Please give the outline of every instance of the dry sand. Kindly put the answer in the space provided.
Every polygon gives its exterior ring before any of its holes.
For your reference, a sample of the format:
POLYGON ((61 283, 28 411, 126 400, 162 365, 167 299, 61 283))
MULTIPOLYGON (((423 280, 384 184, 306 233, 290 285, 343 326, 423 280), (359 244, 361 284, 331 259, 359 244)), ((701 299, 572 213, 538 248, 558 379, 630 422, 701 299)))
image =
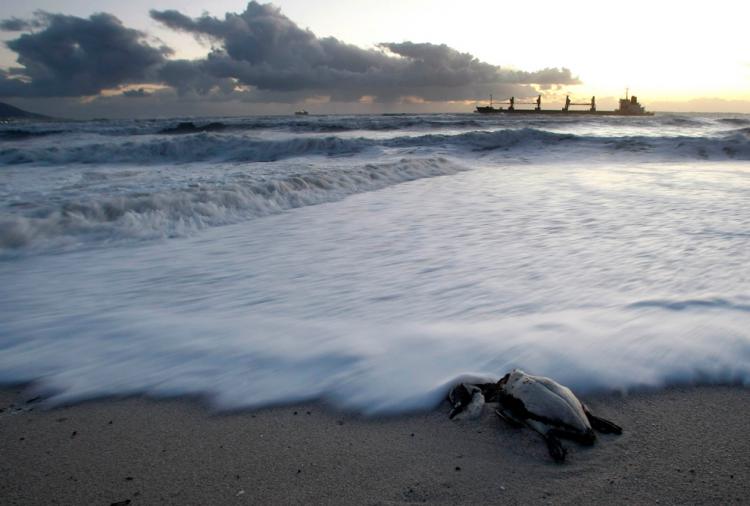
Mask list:
POLYGON ((481 421, 448 421, 446 404, 436 411, 393 418, 375 419, 342 414, 318 404, 281 407, 252 412, 216 415, 194 400, 151 400, 139 398, 99 401, 44 411, 38 402, 26 403, 22 389, 0 390, 0 504, 32 504, 108 505, 113 504, 420 504, 750 504, 750 391, 740 387, 698 387, 585 399, 593 411, 624 426, 623 436, 603 436, 593 447, 585 448, 568 441, 568 460, 563 466, 552 462, 542 441, 532 431, 510 428, 486 410, 481 421))

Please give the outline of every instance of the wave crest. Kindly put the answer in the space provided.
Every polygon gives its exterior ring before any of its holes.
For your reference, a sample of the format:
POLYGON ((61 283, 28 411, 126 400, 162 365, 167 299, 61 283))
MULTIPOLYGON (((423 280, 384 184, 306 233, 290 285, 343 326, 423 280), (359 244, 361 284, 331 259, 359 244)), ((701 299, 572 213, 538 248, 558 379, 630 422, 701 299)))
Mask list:
POLYGON ((234 223, 245 219, 273 214, 288 209, 338 200, 352 194, 380 189, 391 185, 422 178, 453 174, 467 169, 443 158, 421 159, 403 159, 397 162, 380 164, 370 164, 347 169, 334 169, 295 174, 276 179, 239 175, 231 184, 219 183, 207 185, 192 185, 183 189, 151 193, 138 193, 95 200, 72 200, 42 211, 35 209, 33 215, 11 214, 0 219, 0 249, 14 249, 37 245, 68 243, 86 239, 109 240, 181 236, 206 227, 234 223))
POLYGON ((554 132, 530 128, 487 131, 475 131, 458 134, 434 134, 388 138, 298 137, 280 140, 264 140, 243 136, 209 133, 201 133, 177 136, 167 136, 136 141, 28 147, 14 147, 0 150, 0 165, 34 164, 43 165, 135 163, 139 164, 208 162, 266 162, 306 156, 351 156, 368 150, 387 149, 431 149, 442 154, 449 152, 459 154, 463 152, 527 150, 524 155, 543 155, 569 146, 606 151, 645 152, 653 157, 668 158, 721 158, 750 159, 750 141, 744 129, 719 137, 665 136, 596 136, 554 132))

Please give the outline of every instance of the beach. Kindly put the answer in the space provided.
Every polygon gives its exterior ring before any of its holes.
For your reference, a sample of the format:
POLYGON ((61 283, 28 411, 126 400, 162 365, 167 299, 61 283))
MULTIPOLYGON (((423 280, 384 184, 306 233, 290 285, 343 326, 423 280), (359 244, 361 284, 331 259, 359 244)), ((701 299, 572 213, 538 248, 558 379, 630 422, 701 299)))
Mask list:
POLYGON ((0 404, 1 504, 490 504, 729 504, 748 501, 750 385, 750 217, 747 208, 750 117, 741 115, 673 114, 627 118, 428 114, 236 117, 30 123, 0 129, 0 383, 30 387, 3 390, 0 404), (478 422, 450 421, 444 399, 451 385, 474 378, 493 382, 515 367, 571 387, 596 413, 624 427, 623 436, 602 436, 591 449, 568 443, 568 462, 555 465, 538 434, 506 426, 488 408, 478 422), (174 132, 187 119, 198 131, 174 132))
POLYGON ((532 505, 750 505, 750 97, 746 26, 750 3, 675 8, 643 2, 617 6, 551 2, 496 30, 477 29, 477 16, 504 20, 510 12, 495 3, 390 2, 213 2, 198 9, 194 2, 28 2, 0 5, 0 449, 0 506, 13 505, 532 505))
POLYGON ((0 452, 3 456, 0 483, 3 504, 180 504, 738 504, 746 504, 750 493, 750 440, 746 436, 750 399, 746 387, 700 386, 585 398, 592 411, 615 421, 625 429, 621 436, 600 436, 592 448, 564 441, 569 453, 565 464, 554 464, 540 438, 530 430, 512 428, 499 420, 487 405, 480 420, 450 421, 446 402, 434 410, 391 417, 367 417, 338 411, 317 402, 230 413, 215 413, 197 399, 106 399, 47 410, 39 400, 30 402, 23 388, 5 389, 0 396, 0 452))

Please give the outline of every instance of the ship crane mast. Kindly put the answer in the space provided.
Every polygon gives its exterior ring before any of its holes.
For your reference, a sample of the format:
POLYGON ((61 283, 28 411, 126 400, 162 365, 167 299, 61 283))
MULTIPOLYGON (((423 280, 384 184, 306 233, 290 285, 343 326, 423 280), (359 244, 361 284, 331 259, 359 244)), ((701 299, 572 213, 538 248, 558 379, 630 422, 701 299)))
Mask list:
POLYGON ((592 97, 590 102, 571 102, 569 95, 566 98, 565 105, 562 110, 564 111, 568 111, 570 106, 590 106, 590 111, 595 112, 596 110, 596 103, 595 96, 592 97))
POLYGON ((495 101, 493 96, 490 95, 490 106, 476 106, 476 112, 485 114, 490 113, 512 113, 573 114, 577 115, 584 114, 598 115, 631 116, 653 116, 654 112, 647 112, 643 106, 639 103, 636 96, 630 96, 629 92, 629 88, 626 88, 625 98, 619 101, 620 104, 618 109, 610 111, 598 111, 596 105, 596 97, 592 96, 590 101, 582 102, 572 102, 569 94, 565 98, 565 103, 563 109, 547 110, 541 109, 542 96, 539 94, 535 101, 531 102, 516 102, 515 97, 511 97, 500 101, 495 101), (534 109, 525 109, 527 108, 516 109, 514 105, 535 105, 534 109), (588 110, 571 110, 571 106, 588 106, 588 110), (497 108, 493 107, 494 102, 499 102, 502 104, 507 104, 507 108, 501 107, 497 108))

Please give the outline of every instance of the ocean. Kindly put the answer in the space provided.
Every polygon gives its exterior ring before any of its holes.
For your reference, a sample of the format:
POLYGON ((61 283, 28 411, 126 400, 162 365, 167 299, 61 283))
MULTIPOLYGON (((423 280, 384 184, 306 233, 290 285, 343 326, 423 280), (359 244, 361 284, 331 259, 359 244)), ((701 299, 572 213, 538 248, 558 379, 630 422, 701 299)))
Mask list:
POLYGON ((53 405, 107 396, 199 396, 219 411, 315 400, 364 414, 388 414, 435 407, 453 382, 471 376, 498 378, 513 367, 552 377, 583 394, 697 383, 750 384, 750 115, 660 114, 653 117, 543 117, 462 114, 211 118, 0 124, 0 383, 32 383, 53 405))

